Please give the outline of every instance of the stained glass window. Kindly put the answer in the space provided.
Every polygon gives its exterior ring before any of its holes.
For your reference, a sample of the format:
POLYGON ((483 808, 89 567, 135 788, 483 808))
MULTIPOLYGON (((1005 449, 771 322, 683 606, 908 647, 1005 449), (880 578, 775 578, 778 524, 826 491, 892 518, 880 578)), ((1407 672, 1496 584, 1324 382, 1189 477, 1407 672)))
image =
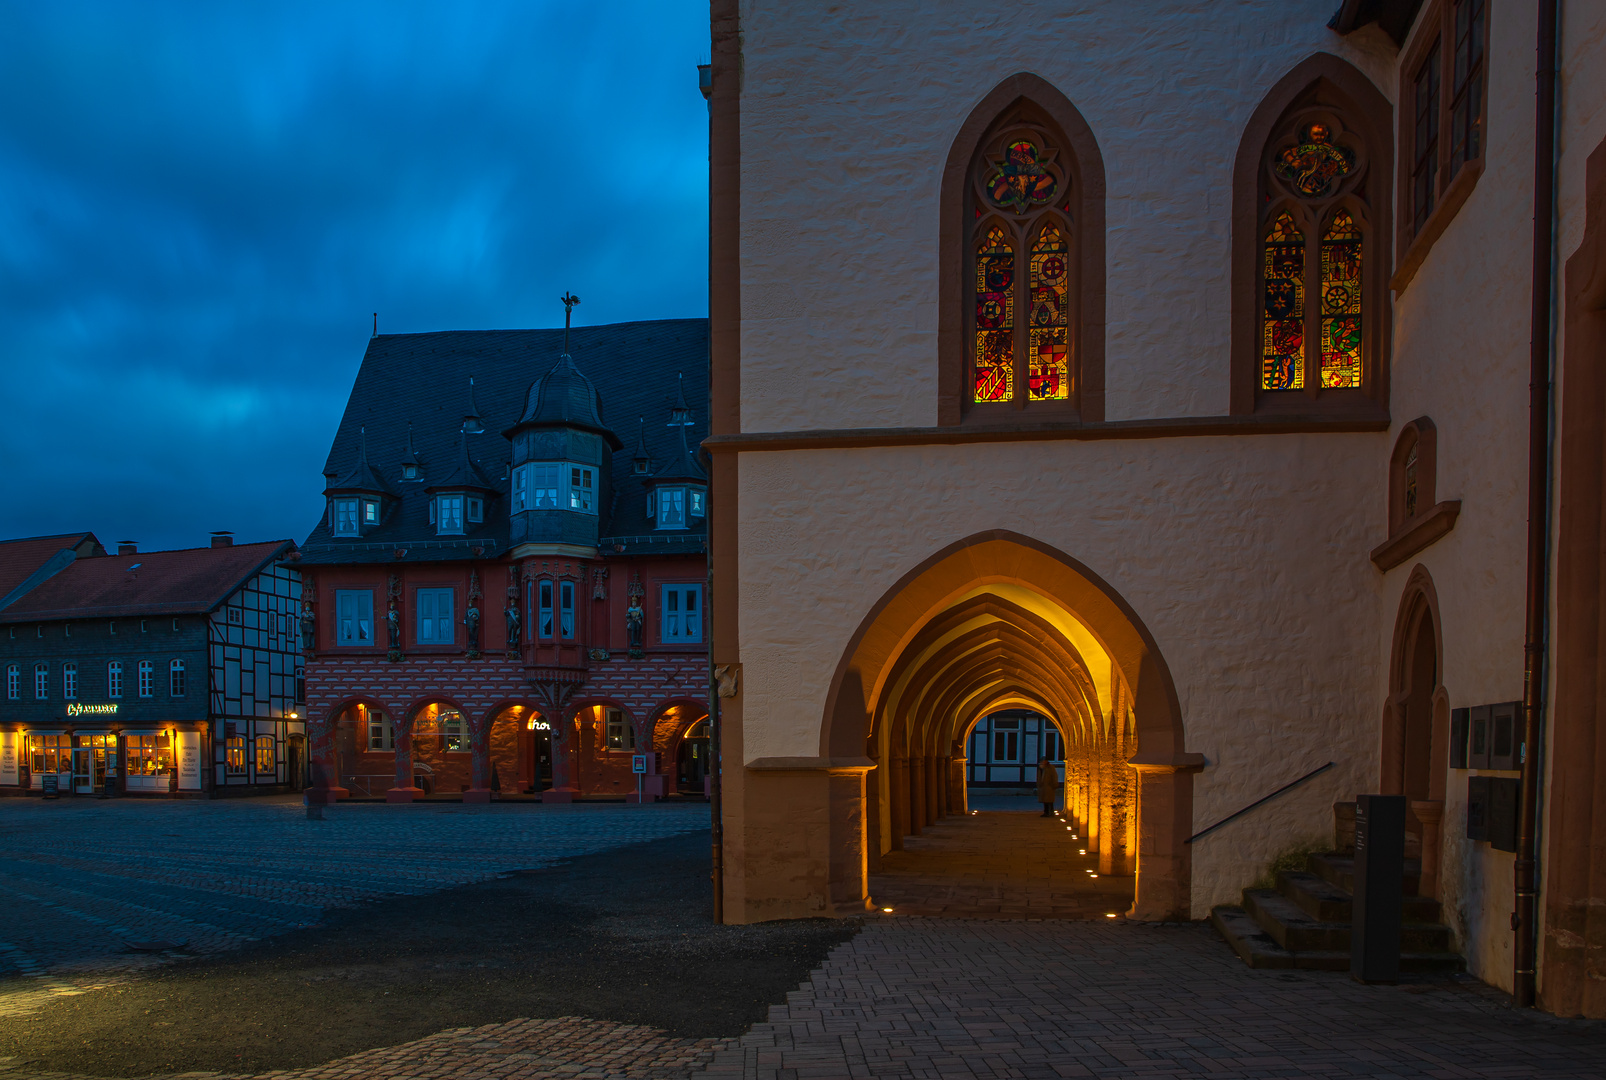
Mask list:
POLYGON ((986 193, 995 206, 1023 214, 1038 206, 1051 202, 1058 190, 1057 180, 1042 160, 1042 155, 1037 146, 1028 140, 1018 139, 1009 142, 1005 148, 1002 160, 995 162, 985 182, 986 193))
POLYGON ((1264 309, 1262 333, 1261 385, 1264 390, 1296 390, 1304 387, 1305 329, 1304 293, 1305 259, 1304 236, 1290 215, 1285 211, 1276 218, 1265 237, 1263 270, 1264 286, 1264 309))
POLYGON ((1418 503, 1418 446, 1414 441, 1407 453, 1404 465, 1405 489, 1404 495, 1405 507, 1405 517, 1408 521, 1416 516, 1418 503))
POLYGON ((1014 330, 1013 313, 1014 289, 1014 249, 1003 228, 994 223, 977 245, 975 280, 976 308, 974 398, 977 402, 1008 401, 1013 397, 1014 330))
POLYGON ((1275 160, 1275 172, 1300 195, 1307 198, 1319 198, 1332 194, 1340 182, 1354 170, 1356 163, 1355 155, 1351 150, 1332 141, 1333 133, 1327 124, 1317 122, 1309 125, 1299 133, 1298 141, 1281 152, 1275 160))
POLYGON ((1069 247, 1061 231, 1053 224, 1047 224, 1031 249, 1030 274, 1031 302, 1029 392, 1031 400, 1063 400, 1069 397, 1068 318, 1069 247))
POLYGON ((1321 241, 1322 330, 1321 382, 1322 388, 1350 388, 1360 386, 1362 357, 1362 234, 1349 211, 1339 210, 1321 241))

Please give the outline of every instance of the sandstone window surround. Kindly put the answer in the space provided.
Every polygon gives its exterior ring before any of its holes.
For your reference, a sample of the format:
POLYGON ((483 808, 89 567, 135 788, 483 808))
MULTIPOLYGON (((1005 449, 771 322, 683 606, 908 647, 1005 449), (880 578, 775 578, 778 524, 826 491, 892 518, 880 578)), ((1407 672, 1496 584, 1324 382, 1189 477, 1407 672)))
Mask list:
POLYGON ((1387 419, 1391 326, 1387 290, 1392 247, 1393 116, 1389 102, 1362 72, 1337 57, 1320 52, 1299 63, 1267 93, 1246 126, 1236 157, 1233 186, 1231 413, 1281 423, 1322 420, 1382 421, 1387 419))
POLYGON ((1488 0, 1433 0, 1419 20, 1416 35, 1403 57, 1399 72, 1399 157, 1397 187, 1400 213, 1396 235, 1397 268, 1389 284, 1397 293, 1404 291, 1476 185, 1484 169, 1486 143, 1488 0))
POLYGON ((1436 426, 1425 415, 1405 425, 1396 442, 1389 464, 1388 538, 1369 555, 1381 572, 1393 569, 1440 539, 1453 528, 1461 506, 1460 500, 1436 502, 1436 426))
POLYGON ((1104 169, 1097 143, 1081 114, 1056 88, 1036 75, 1021 73, 1004 80, 971 111, 952 143, 942 179, 940 239, 938 424, 1012 426, 1103 421, 1104 408, 1104 169))

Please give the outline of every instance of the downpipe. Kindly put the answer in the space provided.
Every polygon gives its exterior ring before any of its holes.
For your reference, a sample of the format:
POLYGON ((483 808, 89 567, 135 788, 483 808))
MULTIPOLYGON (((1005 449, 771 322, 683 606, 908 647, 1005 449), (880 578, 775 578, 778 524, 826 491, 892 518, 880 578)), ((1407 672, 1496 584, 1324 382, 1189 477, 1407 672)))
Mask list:
POLYGON ((1535 1006, 1538 939, 1537 898, 1537 839, 1541 794, 1549 583, 1548 529, 1551 511, 1551 440, 1554 230, 1555 226, 1557 38, 1559 0, 1538 0, 1533 258, 1530 360, 1530 407, 1527 556, 1523 700, 1524 752, 1521 768, 1521 802, 1514 875, 1515 901, 1510 923, 1515 936, 1513 951, 1513 998, 1517 1007, 1535 1006))

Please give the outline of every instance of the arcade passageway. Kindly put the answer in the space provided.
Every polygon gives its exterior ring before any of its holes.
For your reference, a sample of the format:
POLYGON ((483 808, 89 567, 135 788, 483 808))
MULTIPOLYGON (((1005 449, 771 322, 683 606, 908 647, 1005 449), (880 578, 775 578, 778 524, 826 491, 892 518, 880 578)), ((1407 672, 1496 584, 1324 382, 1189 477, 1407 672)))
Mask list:
POLYGON ((952 914, 1103 917, 1113 910, 1148 919, 1187 917, 1189 869, 1184 841, 1191 821, 1191 773, 1201 762, 1183 749, 1180 714, 1170 676, 1151 638, 1128 605, 1089 570, 1028 538, 998 533, 978 536, 936 554, 886 595, 861 626, 836 680, 824 743, 828 754, 864 754, 874 766, 864 777, 865 862, 874 906, 952 914), (971 813, 966 789, 977 764, 1019 760, 1023 782, 1032 783, 1039 754, 1056 761, 1062 785, 1056 794, 1063 821, 1010 813, 971 813), (1010 717, 1033 717, 1019 745, 1009 741, 1010 717))

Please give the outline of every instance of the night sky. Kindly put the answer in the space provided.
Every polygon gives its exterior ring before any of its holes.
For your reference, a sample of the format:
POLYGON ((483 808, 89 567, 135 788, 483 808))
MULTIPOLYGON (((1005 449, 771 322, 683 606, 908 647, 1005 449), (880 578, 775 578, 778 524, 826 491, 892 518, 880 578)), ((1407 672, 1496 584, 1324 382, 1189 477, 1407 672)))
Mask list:
POLYGON ((320 470, 377 313, 381 333, 562 325, 562 291, 580 295, 575 324, 706 315, 706 111, 695 68, 708 54, 707 2, 505 3, 191 3, 0 0, 0 457, 4 470, 0 538, 92 529, 104 543, 135 538, 144 550, 205 545, 209 530, 233 529, 237 541, 305 537, 322 511, 320 470))

